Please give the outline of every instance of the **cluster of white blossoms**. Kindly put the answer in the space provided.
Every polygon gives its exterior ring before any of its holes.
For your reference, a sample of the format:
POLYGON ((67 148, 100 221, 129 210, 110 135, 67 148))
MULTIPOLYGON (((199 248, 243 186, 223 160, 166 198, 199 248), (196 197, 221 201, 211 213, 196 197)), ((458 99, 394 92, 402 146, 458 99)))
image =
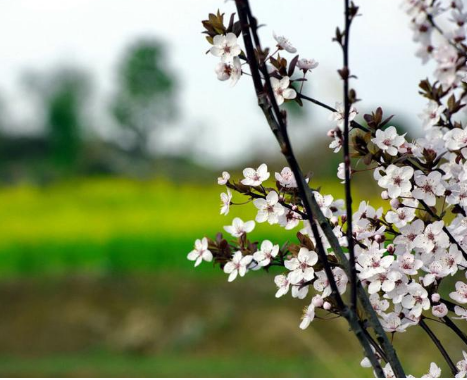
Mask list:
MULTIPOLYGON (((358 164, 370 166, 387 207, 376 209, 363 200, 352 216, 357 275, 370 297, 370 301, 387 333, 404 333, 409 327, 418 325, 425 317, 443 322, 451 317, 467 324, 467 126, 461 122, 467 95, 466 73, 467 45, 466 37, 467 13, 461 0, 442 1, 436 0, 404 0, 415 39, 421 46, 417 54, 426 62, 432 58, 436 63, 435 82, 421 81, 421 94, 429 101, 421 117, 421 128, 425 131, 423 137, 410 142, 393 126, 387 126, 390 118, 383 121, 381 108, 372 114, 363 116, 368 125, 353 129, 351 137, 354 157, 359 157, 358 164), (453 29, 443 33, 436 23, 442 17, 451 22, 453 29), (432 33, 439 33, 441 38, 432 38, 432 33)), ((227 188, 221 195, 221 214, 227 215, 232 204, 232 190, 249 199, 256 211, 255 220, 245 222, 236 217, 225 230, 234 240, 219 235, 214 239, 198 240, 188 258, 198 265, 203 261, 213 261, 221 266, 230 281, 251 271, 278 266, 284 271, 274 277, 277 298, 290 293, 293 298, 310 300, 299 327, 305 330, 316 317, 339 313, 333 298, 330 283, 316 249, 317 243, 310 229, 309 218, 300 198, 296 180, 291 169, 286 166, 271 179, 266 163, 256 168, 245 168, 243 178, 236 182, 224 171, 217 181, 227 188), (297 230, 298 243, 275 244, 268 240, 257 242, 248 238, 256 222, 280 226, 288 230, 297 230)), ((296 65, 303 73, 303 77, 318 65, 314 60, 294 59, 291 68, 278 52, 296 53, 295 49, 287 38, 275 35, 276 51, 264 60, 271 64, 271 84, 278 105, 297 96, 290 77, 296 65)), ((234 34, 214 36, 211 53, 221 59, 217 72, 219 79, 236 81, 241 73, 240 57, 241 49, 234 34)), ((346 235, 348 217, 345 213, 344 202, 314 190, 313 195, 342 247, 349 247, 346 235)), ((328 241, 320 229, 320 237, 328 256, 339 294, 345 294, 349 283, 346 273, 338 263, 328 241)), ((338 153, 343 144, 344 107, 339 102, 329 119, 335 124, 327 135, 333 139, 329 147, 338 153)), ((467 377, 467 354, 463 352, 464 358, 457 363, 457 377, 467 377)), ((428 374, 422 377, 439 377, 442 370, 433 362, 428 374)), ((354 123, 358 112, 352 105, 348 119, 354 123)), ((395 377, 388 363, 383 369, 387 377, 395 377)), ((344 164, 340 164, 337 176, 344 181, 344 164)), ((360 170, 352 166, 351 174, 360 170)), ((366 358, 361 365, 370 365, 366 358)))

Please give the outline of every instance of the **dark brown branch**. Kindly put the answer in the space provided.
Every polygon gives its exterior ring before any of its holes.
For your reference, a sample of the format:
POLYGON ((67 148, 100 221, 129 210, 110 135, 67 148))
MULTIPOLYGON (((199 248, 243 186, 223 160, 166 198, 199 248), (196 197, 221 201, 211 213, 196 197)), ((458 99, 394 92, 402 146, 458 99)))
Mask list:
POLYGON ((458 328, 457 325, 448 317, 446 316, 442 318, 446 325, 447 326, 466 344, 467 344, 467 335, 458 328))
POLYGON ((433 332, 424 321, 422 317, 419 323, 419 324, 422 328, 427 334, 433 342, 442 355, 449 367, 451 371, 454 376, 458 373, 458 371, 455 365, 440 341, 433 332))

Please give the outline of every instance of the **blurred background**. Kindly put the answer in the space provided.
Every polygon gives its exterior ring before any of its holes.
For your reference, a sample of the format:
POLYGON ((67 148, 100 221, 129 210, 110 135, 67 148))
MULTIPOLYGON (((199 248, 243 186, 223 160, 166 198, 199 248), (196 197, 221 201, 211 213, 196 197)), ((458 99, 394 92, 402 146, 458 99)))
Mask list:
MULTIPOLYGON (((216 234, 237 215, 248 221, 256 216, 252 205, 233 209, 227 217, 219 217, 219 187, 215 180, 222 169, 239 176, 243 168, 267 161, 271 171, 280 171, 284 164, 271 134, 260 113, 248 77, 243 77, 234 89, 216 79, 214 69, 217 59, 204 53, 210 48, 203 35, 201 21, 212 11, 234 12, 234 2, 175 0, 168 1, 92 0, 5 0, 0 2, 0 261, 0 376, 370 376, 372 371, 360 369, 361 352, 344 322, 316 320, 305 333, 297 328, 307 300, 275 299, 274 274, 254 273, 229 285, 225 275, 204 262, 196 271, 186 257, 195 239, 216 234)), ((362 16, 352 29, 351 64, 359 80, 354 84, 360 98, 359 117, 381 105, 387 115, 395 113, 394 124, 417 137, 424 100, 417 95, 418 80, 431 74, 432 66, 419 66, 406 16, 394 0, 360 0, 362 16)), ((339 3, 322 0, 252 0, 252 8, 265 27, 261 30, 264 45, 273 45, 272 31, 289 37, 301 55, 321 62, 305 85, 305 93, 332 105, 342 94, 336 72, 342 63, 339 48, 330 42, 336 26, 342 24, 342 10, 339 3)), ((304 169, 325 192, 341 197, 344 192, 335 176, 340 157, 329 152, 326 131, 333 127, 325 110, 307 106, 305 110, 290 106, 290 129, 304 169)), ((408 370, 417 375, 427 372, 431 357, 449 373, 426 337, 414 328, 397 344, 408 370)), ((368 176, 356 177, 356 201, 365 197, 378 207, 378 191, 368 176)), ((252 236, 279 242, 294 238, 293 233, 260 225, 252 236)), ((461 345, 444 331, 441 335, 457 360, 461 345)))

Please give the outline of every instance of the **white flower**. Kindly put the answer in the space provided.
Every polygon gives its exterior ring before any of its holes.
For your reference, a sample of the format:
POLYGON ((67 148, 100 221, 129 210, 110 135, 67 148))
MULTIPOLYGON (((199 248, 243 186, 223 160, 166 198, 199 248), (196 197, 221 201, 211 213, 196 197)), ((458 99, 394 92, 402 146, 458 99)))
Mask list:
POLYGON ((439 378, 441 375, 441 370, 433 361, 430 366, 430 369, 428 374, 422 376, 422 378, 439 378))
POLYGON ((384 299, 380 299, 379 295, 377 293, 375 294, 371 294, 369 298, 371 304, 376 313, 380 314, 385 311, 389 308, 389 303, 388 301, 384 299))
POLYGON ((360 271, 359 277, 362 279, 368 279, 373 276, 382 273, 386 273, 388 269, 394 260, 394 256, 391 255, 383 257, 383 253, 387 251, 384 249, 380 249, 378 242, 373 242, 368 250, 363 250, 358 256, 357 261, 358 265, 357 267, 360 271))
POLYGON ((208 243, 207 238, 202 238, 204 239, 197 239, 195 242, 195 249, 188 254, 187 258, 191 261, 195 261, 195 265, 193 266, 197 267, 203 260, 208 262, 212 262, 213 257, 212 253, 208 250, 208 243))
POLYGON ((395 378, 395 375, 389 363, 387 363, 385 367, 383 369, 384 376, 387 378, 395 378))
POLYGON ((437 102, 430 100, 427 107, 424 109, 423 113, 419 115, 423 122, 423 129, 426 130, 432 127, 438 123, 443 112, 444 112, 445 108, 444 106, 440 106, 437 102))
POLYGON ((402 322, 397 313, 391 313, 387 315, 383 314, 383 319, 381 320, 381 324, 383 328, 386 332, 405 332, 406 329, 409 325, 409 323, 402 323, 402 322))
POLYGON ((253 258, 251 255, 243 256, 241 250, 234 253, 231 261, 227 262, 224 267, 224 272, 229 275, 228 281, 231 282, 239 275, 242 277, 247 273, 247 267, 251 262, 253 258))
MULTIPOLYGON (((331 113, 329 117, 330 121, 335 121, 337 126, 342 129, 344 125, 345 110, 343 104, 339 102, 336 102, 335 105, 336 112, 331 113)), ((356 109, 352 106, 351 106, 349 110, 349 123, 353 120, 354 120, 356 116, 358 113, 356 109)))
POLYGON ((238 81, 242 75, 242 71, 240 59, 238 57, 234 57, 231 63, 229 62, 221 62, 216 65, 215 71, 217 75, 218 80, 223 81, 227 81, 225 80, 231 79, 231 86, 233 87, 238 81))
POLYGON ((397 134, 396 128, 392 126, 383 131, 379 129, 376 131, 376 135, 371 141, 375 144, 384 152, 392 156, 396 156, 398 152, 398 148, 404 144, 405 140, 405 134, 401 136, 397 134))
POLYGON ((285 99, 292 99, 296 98, 296 92, 293 88, 289 88, 290 82, 289 77, 285 76, 280 80, 274 77, 270 78, 272 87, 277 104, 279 105, 283 104, 285 99))
POLYGON ((415 182, 417 186, 412 192, 413 197, 420 200, 424 200, 428 206, 434 206, 436 203, 436 196, 440 196, 444 194, 445 189, 441 182, 441 173, 437 171, 430 172, 428 176, 426 176, 420 172, 418 170, 415 174, 415 182))
POLYGON ((279 199, 278 195, 275 191, 271 191, 266 197, 266 199, 259 198, 254 200, 253 202, 256 208, 258 208, 258 212, 256 217, 256 221, 260 223, 267 221, 272 225, 278 223, 280 214, 281 216, 284 212, 284 208, 279 202, 278 204, 279 199))
POLYGON ((304 310, 304 314, 302 318, 302 322, 300 324, 300 329, 306 329, 310 324, 313 320, 315 316, 315 306, 313 303, 309 303, 311 304, 304 310))
POLYGON ((252 168, 247 168, 243 170, 244 179, 240 181, 243 185, 252 186, 259 186, 261 185, 263 181, 265 181, 269 178, 270 174, 267 170, 267 165, 265 164, 261 164, 256 170, 252 168))
POLYGON ((374 294, 382 290, 385 292, 390 292, 395 288, 396 282, 402 278, 402 274, 397 271, 390 271, 387 273, 380 273, 367 280, 371 282, 370 283, 368 289, 369 294, 374 294))
POLYGON ((430 307, 430 301, 428 298, 428 293, 423 286, 416 282, 412 282, 407 286, 408 294, 403 297, 402 301, 402 305, 404 308, 411 309, 412 313, 417 317, 421 316, 422 310, 428 310, 430 307))
POLYGON ((463 304, 467 303, 467 284, 464 283, 460 281, 457 281, 455 285, 456 291, 449 294, 450 298, 462 304, 463 304))
POLYGON ((418 269, 419 269, 423 266, 423 262, 420 260, 415 258, 415 256, 410 253, 405 253, 405 254, 398 256, 397 261, 398 269, 403 273, 409 275, 415 275, 418 273, 418 269))
POLYGON ((342 161, 337 168, 337 178, 341 179, 343 181, 340 183, 345 183, 345 165, 342 161))
POLYGON ((264 240, 261 245, 261 249, 254 253, 253 257, 255 261, 257 261, 260 266, 263 267, 269 265, 272 259, 276 257, 279 251, 279 245, 274 245, 268 240, 264 240))
POLYGON ((240 218, 237 217, 233 219, 233 222, 231 226, 224 226, 225 231, 229 233, 234 237, 239 237, 243 235, 244 233, 248 233, 252 231, 253 230, 255 226, 255 222, 253 221, 248 221, 244 223, 240 218))
POLYGON ((467 374, 467 353, 464 351, 462 351, 464 359, 460 361, 456 364, 456 367, 459 371, 459 373, 454 377, 459 378, 464 378, 467 374))
POLYGON ((390 223, 395 225, 398 229, 406 225, 410 222, 415 218, 415 211, 413 208, 401 207, 393 211, 388 211, 385 217, 386 221, 390 223))
POLYGON ((230 205, 232 197, 232 195, 230 189, 227 189, 227 193, 222 193, 220 194, 221 204, 221 209, 220 214, 223 215, 227 215, 229 212, 230 205))
POLYGON ((293 258, 290 260, 286 260, 284 264, 286 268, 291 271, 290 276, 290 281, 294 284, 296 284, 303 280, 308 281, 312 280, 314 277, 314 272, 313 265, 317 264, 318 258, 316 252, 310 251, 306 248, 302 247, 299 252, 297 258, 293 258))
POLYGON ((308 59, 302 58, 304 59, 299 59, 297 63, 297 67, 305 72, 310 71, 315 68, 318 67, 319 63, 313 59, 308 59))
POLYGON ((224 171, 221 176, 222 177, 218 177, 218 184, 220 185, 224 185, 228 182, 230 178, 230 174, 228 172, 224 171))
POLYGON ((279 225, 285 228, 286 230, 290 230, 298 226, 299 223, 302 219, 300 215, 292 210, 284 210, 284 212, 279 218, 279 225))
POLYGON ((398 235, 394 240, 395 245, 402 245, 406 246, 409 251, 415 246, 415 240, 419 235, 423 233, 425 226, 423 220, 417 219, 411 224, 400 228, 401 235, 398 235))
POLYGON ((463 319, 467 321, 467 309, 463 308, 459 306, 455 306, 454 309, 454 311, 457 316, 458 317, 453 317, 453 319, 463 319))
POLYGON ((446 148, 453 151, 462 149, 463 148, 467 146, 467 130, 459 128, 455 128, 447 132, 443 137, 446 142, 446 148))
POLYGON ((449 238, 447 234, 443 231, 444 223, 443 221, 436 221, 426 227, 424 233, 419 235, 415 238, 413 243, 414 247, 421 248, 427 252, 434 251, 435 247, 440 248, 447 248, 449 245, 449 238))
POLYGON ((442 318, 448 314, 448 310, 446 305, 443 303, 441 303, 432 307, 432 313, 435 317, 442 318))
POLYGON ((322 212, 325 217, 330 218, 334 215, 333 214, 330 208, 332 204, 334 198, 330 195, 322 195, 318 192, 317 191, 313 191, 314 197, 322 212))
POLYGON ((287 276, 283 275, 277 275, 274 280, 275 284, 277 285, 278 289, 275 295, 276 299, 284 295, 289 291, 290 285, 290 281, 287 276))
POLYGON ((273 36, 277 43, 277 47, 282 50, 285 50, 290 53, 296 53, 297 51, 298 50, 294 47, 293 46, 288 39, 283 36, 279 36, 274 32, 273 31, 273 36))
MULTIPOLYGON (((398 167, 392 164, 385 169, 385 175, 380 177, 378 181, 379 186, 388 190, 388 194, 390 198, 398 198, 401 194, 409 192, 412 188, 412 185, 410 181, 414 174, 414 171, 412 167, 404 166, 406 167, 398 167)), ((379 174, 379 170, 380 169, 375 169, 378 171, 375 175, 379 174)))
POLYGON ((213 41, 213 46, 210 50, 211 54, 217 57, 220 57, 223 62, 231 60, 237 56, 241 53, 241 49, 237 42, 237 36, 233 33, 227 33, 227 35, 218 35, 214 36, 213 41))
POLYGON ((275 173, 275 177, 282 187, 289 188, 293 188, 297 187, 297 184, 294 175, 292 171, 289 167, 284 167, 281 172, 282 173, 275 173))

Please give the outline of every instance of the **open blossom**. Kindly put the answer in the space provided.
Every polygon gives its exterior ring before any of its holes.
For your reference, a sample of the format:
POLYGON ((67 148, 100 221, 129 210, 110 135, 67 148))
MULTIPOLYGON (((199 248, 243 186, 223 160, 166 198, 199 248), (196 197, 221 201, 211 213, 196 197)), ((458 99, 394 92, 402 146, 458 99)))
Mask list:
POLYGON ((413 208, 401 207, 393 211, 388 211, 385 218, 387 222, 394 224, 397 228, 400 228, 406 225, 410 222, 415 218, 415 211, 413 208))
POLYGON ((378 182, 379 186, 388 190, 388 194, 390 198, 398 198, 401 194, 409 192, 412 188, 412 185, 410 181, 414 174, 413 168, 407 166, 401 167, 391 164, 385 170, 385 175, 380 176, 379 167, 375 172, 375 177, 379 177, 378 182))
POLYGON ((429 373, 422 376, 422 378, 439 378, 441 375, 441 369, 435 364, 437 363, 432 362, 430 365, 429 373))
POLYGON ((454 309, 454 311, 456 315, 457 316, 452 318, 456 319, 463 319, 467 321, 467 309, 463 308, 459 306, 455 306, 454 309))
POLYGON ((227 189, 227 193, 221 193, 221 215, 227 215, 229 212, 230 206, 230 202, 232 199, 232 194, 229 189, 227 189))
POLYGON ((286 268, 291 271, 290 276, 290 281, 294 284, 296 284, 303 280, 308 281, 312 280, 314 277, 314 271, 313 266, 317 263, 318 259, 316 252, 310 251, 306 248, 302 247, 299 252, 297 257, 290 260, 286 260, 284 264, 286 268))
POLYGON ((302 58, 304 59, 299 59, 297 63, 297 67, 305 73, 309 71, 311 72, 311 71, 317 67, 318 67, 319 63, 313 59, 308 59, 302 58))
POLYGON ((276 257, 279 251, 279 245, 274 245, 268 240, 264 240, 261 245, 260 250, 254 253, 253 257, 256 262, 258 262, 259 265, 263 267, 269 265, 272 259, 276 257))
POLYGON ((196 267, 201 264, 203 260, 208 262, 212 262, 213 257, 212 253, 208 250, 208 243, 207 238, 202 238, 204 239, 197 239, 195 242, 195 249, 188 254, 187 258, 191 261, 195 261, 195 265, 194 266, 196 267))
POLYGON ((455 287, 456 291, 449 294, 450 298, 462 304, 463 304, 467 303, 467 284, 464 283, 460 281, 456 281, 455 287))
POLYGON ((449 245, 449 238, 447 234, 443 231, 444 223, 443 221, 437 221, 427 225, 423 233, 418 235, 414 240, 414 247, 422 248, 425 252, 432 252, 436 248, 447 248, 449 245))
POLYGON ((463 148, 467 146, 467 129, 456 128, 447 132, 443 137, 446 142, 446 148, 453 151, 462 149, 463 148))
POLYGON ((230 174, 228 172, 224 171, 221 176, 222 177, 218 177, 218 184, 220 185, 224 185, 228 182, 230 178, 230 174))
POLYGON ((283 227, 287 230, 289 230, 293 229, 298 226, 299 222, 302 220, 301 215, 292 210, 284 210, 283 214, 279 216, 279 225, 283 227))
POLYGON ((424 200, 428 206, 434 206, 436 203, 436 196, 440 196, 444 194, 445 189, 441 182, 441 173, 437 171, 430 172, 427 177, 418 170, 415 174, 415 182, 417 186, 412 192, 413 197, 420 200, 424 200))
POLYGON ((446 305, 443 303, 441 303, 432 307, 432 313, 435 317, 442 318, 448 314, 448 310, 446 305))
POLYGON ((246 274, 248 265, 252 262, 253 256, 249 255, 245 256, 242 255, 241 250, 234 253, 231 261, 227 262, 224 268, 224 272, 229 275, 228 281, 231 282, 239 275, 242 277, 246 274))
POLYGON ((275 295, 276 299, 286 294, 289 290, 291 283, 288 277, 288 276, 283 275, 279 275, 275 277, 274 281, 278 289, 275 295))
POLYGON ((461 361, 457 362, 456 367, 458 370, 459 371, 457 375, 456 374, 456 378, 462 378, 466 377, 467 373, 467 353, 464 351, 462 351, 463 355, 463 360, 459 360, 461 361))
POLYGON ((331 218, 333 214, 330 208, 332 205, 333 201, 333 197, 330 195, 323 195, 316 191, 313 191, 314 196, 316 201, 325 217, 330 218, 331 218))
POLYGON ((304 314, 302 318, 302 321, 300 325, 300 329, 306 329, 310 324, 313 320, 315 316, 315 306, 313 303, 309 303, 311 304, 304 310, 304 314))
POLYGON ((433 101, 430 101, 428 105, 424 110, 423 113, 418 116, 422 119, 423 125, 423 129, 426 130, 436 125, 439 121, 443 112, 444 112, 445 108, 445 107, 441 105, 441 107, 437 102, 433 101))
POLYGON ((293 99, 297 96, 296 92, 293 88, 289 88, 290 84, 290 79, 286 76, 280 80, 276 78, 272 77, 271 79, 271 85, 278 105, 283 104, 285 99, 293 99))
POLYGON ((286 37, 278 35, 277 36, 275 32, 273 32, 273 36, 277 43, 277 48, 281 50, 285 50, 290 53, 295 53, 298 51, 297 50, 290 42, 286 37))
POLYGON ((357 261, 358 265, 357 267, 360 271, 359 277, 362 279, 368 279, 373 276, 382 273, 386 273, 388 269, 394 260, 394 256, 391 255, 382 257, 386 250, 387 249, 380 249, 378 242, 373 242, 368 250, 362 251, 358 256, 357 261))
POLYGON ((422 310, 428 310, 430 307, 430 301, 428 298, 428 293, 423 286, 416 282, 412 282, 407 286, 408 293, 403 297, 402 301, 402 305, 404 308, 411 309, 411 312, 417 317, 421 316, 422 310))
POLYGON ((403 273, 409 275, 415 275, 417 274, 419 269, 423 266, 423 264, 422 260, 416 259, 414 255, 410 253, 405 253, 405 254, 398 256, 397 261, 398 270, 399 270, 403 273))
POLYGON ((290 188, 294 188, 298 186, 297 185, 294 175, 292 171, 289 167, 284 167, 281 172, 282 173, 275 173, 275 177, 276 179, 282 187, 290 188))
POLYGON ((405 141, 405 135, 398 135, 395 127, 391 126, 384 130, 377 129, 375 136, 371 141, 376 145, 383 151, 392 156, 396 156, 398 152, 399 147, 403 145, 405 141))
MULTIPOLYGON (((339 102, 336 102, 335 106, 336 112, 330 113, 332 114, 328 117, 331 121, 335 121, 337 126, 342 129, 344 125, 345 110, 343 104, 339 102)), ((349 123, 353 120, 354 120, 356 116, 358 113, 356 109, 352 106, 351 106, 349 110, 349 123)))
POLYGON ((368 289, 369 294, 374 294, 382 290, 385 292, 390 292, 395 288, 396 282, 402 278, 402 274, 400 272, 392 270, 386 273, 384 272, 375 275, 368 279, 370 282, 368 289))
POLYGON ((240 218, 237 217, 233 219, 233 222, 231 226, 224 226, 225 231, 229 233, 234 237, 239 237, 243 235, 244 233, 248 233, 252 231, 255 227, 255 223, 256 222, 252 221, 243 222, 240 218))
POLYGON ((258 212, 256 217, 256 221, 260 223, 267 221, 271 224, 276 224, 279 220, 279 216, 284 213, 284 208, 279 202, 278 204, 279 198, 277 192, 271 191, 266 197, 266 199, 259 198, 254 200, 253 202, 256 208, 258 208, 258 212))
POLYGON ((375 294, 371 294, 369 298, 371 304, 374 310, 379 314, 380 314, 388 309, 390 305, 388 300, 384 299, 380 299, 380 297, 376 292, 375 294))
POLYGON ((380 321, 383 328, 386 332, 405 332, 406 328, 411 324, 407 323, 403 323, 401 319, 399 317, 397 313, 391 313, 389 314, 383 315, 383 319, 381 320, 380 321))
POLYGON ((256 170, 252 168, 247 168, 243 170, 244 179, 240 181, 243 185, 252 186, 259 186, 265 181, 269 178, 270 174, 267 170, 267 165, 265 164, 261 164, 256 170))
POLYGON ((241 49, 237 42, 237 36, 233 33, 228 33, 225 35, 218 35, 214 36, 213 41, 213 46, 210 50, 211 54, 217 57, 220 57, 223 62, 232 60, 233 58, 237 56, 241 53, 241 49))
POLYGON ((217 77, 220 81, 225 81, 229 79, 231 80, 231 86, 234 86, 238 81, 242 75, 242 71, 240 59, 238 57, 234 57, 232 62, 219 62, 216 66, 215 70, 217 77))

